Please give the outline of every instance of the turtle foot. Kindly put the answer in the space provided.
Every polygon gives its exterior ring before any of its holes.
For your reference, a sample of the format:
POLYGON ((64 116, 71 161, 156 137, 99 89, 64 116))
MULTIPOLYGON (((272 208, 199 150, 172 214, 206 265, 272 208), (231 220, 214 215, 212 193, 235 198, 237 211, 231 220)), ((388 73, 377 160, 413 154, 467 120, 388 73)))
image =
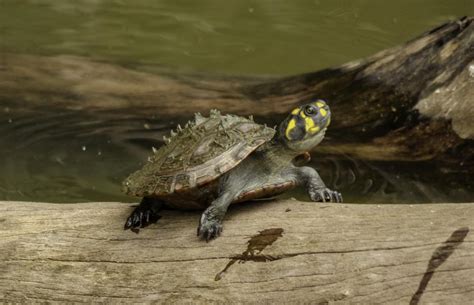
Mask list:
POLYGON ((136 233, 139 233, 139 228, 143 228, 149 225, 157 222, 161 217, 161 216, 156 213, 151 207, 147 206, 139 205, 141 206, 136 207, 129 217, 127 219, 124 226, 124 230, 129 229, 136 233))
POLYGON ((207 242, 218 237, 221 233, 223 228, 221 221, 220 221, 216 219, 209 218, 207 214, 205 213, 201 216, 200 222, 197 230, 197 234, 201 239, 205 239, 206 241, 207 242))
POLYGON ((312 201, 319 202, 332 202, 341 203, 343 200, 341 193, 336 191, 331 190, 327 188, 322 188, 320 189, 310 189, 309 191, 309 195, 312 201))

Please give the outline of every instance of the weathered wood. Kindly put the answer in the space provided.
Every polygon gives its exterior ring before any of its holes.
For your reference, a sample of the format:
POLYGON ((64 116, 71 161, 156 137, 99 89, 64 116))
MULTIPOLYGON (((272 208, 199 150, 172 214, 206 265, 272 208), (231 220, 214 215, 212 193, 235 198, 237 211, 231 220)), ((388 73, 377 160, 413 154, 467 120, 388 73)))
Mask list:
POLYGON ((466 17, 440 26, 403 45, 383 51, 366 59, 352 62, 339 67, 301 75, 279 78, 212 77, 201 75, 183 75, 161 70, 150 72, 150 67, 135 69, 73 56, 44 57, 28 55, 2 54, 0 65, 0 102, 18 111, 46 107, 101 113, 104 118, 124 120, 131 117, 158 118, 162 121, 190 118, 194 112, 207 112, 214 107, 232 113, 258 116, 268 123, 277 123, 294 107, 314 98, 328 99, 333 113, 332 124, 328 134, 330 141, 326 141, 317 149, 326 154, 347 155, 361 159, 376 160, 439 160, 456 164, 463 163, 464 168, 474 168, 474 84, 474 17, 466 17))
POLYGON ((287 200, 283 201, 251 203, 232 207, 226 221, 223 236, 209 243, 199 241, 195 235, 199 213, 166 211, 158 223, 140 231, 138 235, 122 229, 124 219, 132 209, 128 204, 110 203, 90 203, 69 205, 11 202, 0 202, 0 301, 5 302, 124 302, 205 303, 239 302, 335 304, 342 303, 375 304, 415 304, 419 301, 425 304, 469 304, 474 298, 474 239, 468 228, 474 227, 474 204, 402 205, 379 205, 323 204, 287 200))

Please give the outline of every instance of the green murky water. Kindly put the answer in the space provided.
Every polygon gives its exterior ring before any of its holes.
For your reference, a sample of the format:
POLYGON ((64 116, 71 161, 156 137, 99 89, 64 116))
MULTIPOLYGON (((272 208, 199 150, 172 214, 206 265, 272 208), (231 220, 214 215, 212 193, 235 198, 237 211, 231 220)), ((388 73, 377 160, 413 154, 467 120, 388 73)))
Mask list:
MULTIPOLYGON (((164 66, 176 71, 201 71, 243 75, 284 75, 311 71, 344 63, 353 59, 364 57, 412 38, 441 23, 466 15, 474 15, 474 4, 473 0, 391 1, 366 0, 342 1, 206 1, 161 1, 139 0, 133 1, 71 0, 1 0, 0 5, 0 52, 35 54, 74 54, 119 63, 164 66)), ((160 144, 157 140, 176 123, 138 117, 132 121, 109 120, 102 116, 65 111, 59 112, 47 108, 28 113, 16 113, 14 104, 0 108, 0 174, 0 200, 26 200, 60 202, 135 200, 121 195, 119 188, 120 181, 145 160, 151 146, 160 144), (136 134, 120 127, 127 125, 143 126, 146 122, 150 128, 148 132, 136 134)), ((425 164, 413 171, 414 165, 367 163, 355 160, 335 160, 323 158, 318 166, 322 168, 322 176, 343 191, 349 200, 359 202, 415 202, 462 201, 472 199, 472 189, 456 183, 447 186, 449 191, 440 190, 440 185, 446 185, 446 181, 427 180, 425 175, 418 175, 420 167, 430 176, 436 175, 443 169, 425 164)))
POLYGON ((254 1, 244 0, 222 1, 217 0, 185 1, 170 0, 166 1, 137 0, 133 1, 75 0, 2 0, 0 14, 2 26, 2 42, 4 50, 17 52, 51 54, 78 54, 108 60, 160 64, 176 68, 250 74, 288 74, 315 70, 369 55, 377 51, 403 42, 447 20, 474 13, 474 4, 472 0, 403 0, 397 1, 353 0, 299 1, 275 0, 254 1))

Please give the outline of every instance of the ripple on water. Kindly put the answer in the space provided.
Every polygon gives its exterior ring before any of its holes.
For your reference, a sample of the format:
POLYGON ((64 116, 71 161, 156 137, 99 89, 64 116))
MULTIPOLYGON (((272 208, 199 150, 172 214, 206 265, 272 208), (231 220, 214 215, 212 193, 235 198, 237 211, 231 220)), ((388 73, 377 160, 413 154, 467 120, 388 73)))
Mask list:
MULTIPOLYGON (((103 201, 136 201, 137 199, 124 196, 120 190, 121 181, 131 172, 141 167, 151 153, 153 147, 158 147, 162 144, 161 139, 177 123, 184 123, 167 118, 165 123, 158 118, 144 118, 139 116, 108 113, 89 113, 77 111, 56 112, 46 109, 26 112, 10 108, 7 114, 11 121, 1 119, 0 128, 0 159, 7 161, 0 164, 0 200, 22 200, 60 202, 103 201)), ((338 157, 323 155, 314 155, 312 166, 316 167, 329 187, 341 190, 346 202, 384 202, 388 203, 401 202, 407 203, 422 202, 458 202, 472 200, 473 191, 471 186, 466 184, 473 174, 469 173, 460 177, 459 172, 444 168, 441 164, 426 162, 407 163, 399 162, 369 162, 348 157, 338 157)), ((284 195, 288 197, 295 196, 302 200, 308 200, 302 190, 284 195)))
POLYGON ((159 146, 163 133, 168 130, 168 126, 148 119, 130 117, 126 118, 95 114, 87 114, 71 111, 60 113, 51 113, 47 111, 22 112, 9 111, 13 122, 0 125, 0 158, 7 161, 0 165, 0 200, 24 200, 62 202, 72 202, 98 200, 110 201, 114 200, 129 201, 134 199, 121 195, 120 182, 128 174, 141 166, 141 160, 145 160, 150 146, 159 146), (149 129, 143 128, 146 123, 149 129))

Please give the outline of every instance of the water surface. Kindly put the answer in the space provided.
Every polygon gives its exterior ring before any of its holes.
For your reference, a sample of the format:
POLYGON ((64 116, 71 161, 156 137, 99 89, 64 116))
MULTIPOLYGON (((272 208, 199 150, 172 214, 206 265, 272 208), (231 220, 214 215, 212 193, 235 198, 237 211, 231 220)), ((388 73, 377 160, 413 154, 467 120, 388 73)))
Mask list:
MULTIPOLYGON (((0 54, 15 53, 46 55, 72 54, 135 67, 160 66, 175 71, 200 71, 232 75, 286 75, 317 70, 366 56, 408 40, 441 23, 465 15, 474 15, 474 5, 472 0, 438 1, 381 1, 373 0, 337 1, 173 1, 31 0, 3 0, 0 4, 0 54)), ((172 119, 131 114, 121 119, 106 114, 44 108, 18 111, 14 100, 0 106, 0 192, 0 200, 23 200, 61 202, 136 200, 120 194, 120 182, 129 173, 143 165, 152 146, 160 147, 162 136, 178 122, 172 119)), ((342 191, 347 200, 359 202, 432 202, 472 200, 472 187, 449 173, 441 164, 365 162, 348 158, 338 159, 319 155, 314 164, 328 184, 342 191)), ((290 195, 304 198, 303 193, 294 193, 290 195)), ((183 111, 186 104, 193 101, 183 101, 183 111)))

